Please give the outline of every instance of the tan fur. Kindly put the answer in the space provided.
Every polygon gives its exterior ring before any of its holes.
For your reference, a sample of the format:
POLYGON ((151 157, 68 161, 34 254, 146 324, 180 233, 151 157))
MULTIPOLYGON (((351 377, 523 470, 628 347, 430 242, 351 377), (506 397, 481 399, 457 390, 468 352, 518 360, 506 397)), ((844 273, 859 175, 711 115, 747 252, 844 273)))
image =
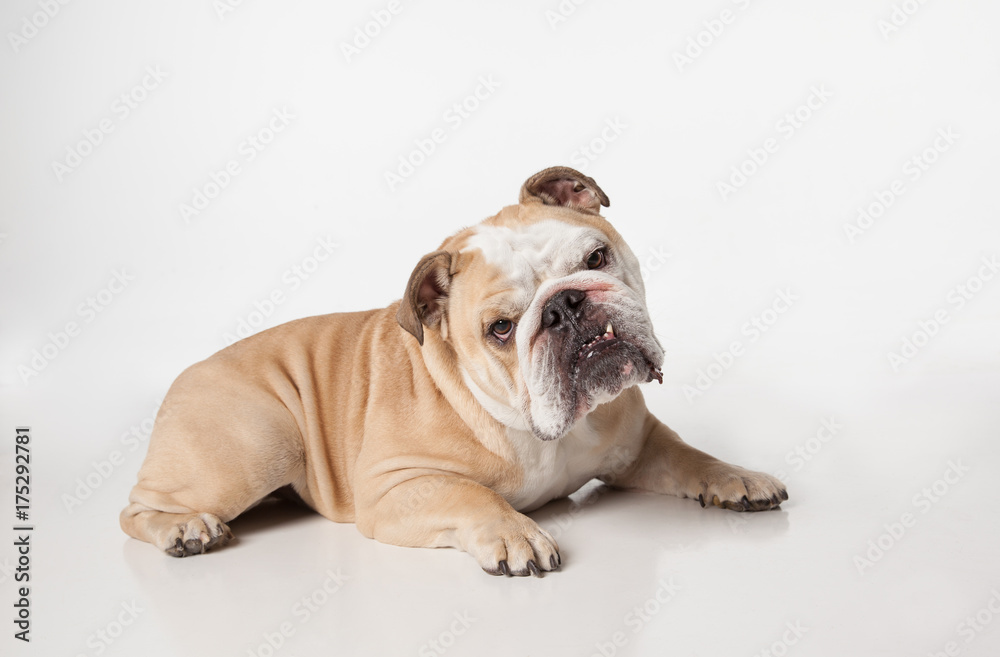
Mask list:
MULTIPOLYGON (((482 344, 483 309, 517 291, 505 288, 504 277, 473 249, 463 251, 474 228, 453 235, 417 265, 403 301, 378 310, 299 319, 244 339, 184 371, 170 389, 156 419, 147 456, 120 520, 125 532, 177 556, 196 554, 224 543, 232 536, 226 523, 276 490, 289 485, 309 506, 332 521, 355 522, 362 534, 384 542, 409 546, 451 546, 469 551, 488 573, 525 575, 558 568, 561 559, 554 539, 510 504, 522 491, 526 474, 506 427, 482 407, 463 379, 463 369, 483 390, 501 393, 482 344), (447 294, 447 304, 427 297, 427 284, 447 294)), ((741 511, 776 507, 787 496, 778 480, 727 465, 690 447, 647 412, 641 392, 633 386, 589 414, 584 421, 602 437, 596 450, 607 455, 595 475, 612 484, 701 499, 741 511)), ((521 202, 484 221, 486 225, 519 226, 549 218, 601 231, 613 246, 628 251, 618 234, 597 212, 608 199, 592 180, 570 169, 558 168, 534 175, 522 189, 521 202)), ((517 357, 510 352, 499 361, 509 381, 521 382, 517 357)))

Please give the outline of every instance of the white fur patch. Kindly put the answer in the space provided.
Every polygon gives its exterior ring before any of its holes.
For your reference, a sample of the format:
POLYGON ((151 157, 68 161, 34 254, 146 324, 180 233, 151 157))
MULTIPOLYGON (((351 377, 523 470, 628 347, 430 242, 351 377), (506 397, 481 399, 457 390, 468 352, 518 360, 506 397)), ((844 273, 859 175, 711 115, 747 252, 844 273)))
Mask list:
POLYGON ((600 232, 592 228, 577 226, 552 219, 516 227, 479 225, 463 251, 479 248, 488 262, 506 275, 517 288, 533 293, 538 284, 546 279, 563 276, 579 268, 581 262, 593 250, 605 242, 607 238, 600 232))
POLYGON ((589 427, 589 423, 582 421, 561 439, 552 441, 541 441, 529 431, 508 429, 507 434, 511 445, 516 453, 523 472, 523 484, 513 499, 508 500, 514 508, 520 511, 534 510, 551 500, 563 497, 575 491, 592 478, 606 458, 605 450, 601 449, 601 437, 589 427))
POLYGON ((532 511, 552 500, 561 498, 573 493, 599 473, 619 472, 633 462, 642 447, 642 432, 634 432, 634 439, 628 444, 610 445, 591 425, 586 417, 558 441, 539 441, 531 432, 509 429, 506 434, 523 470, 523 480, 521 488, 509 501, 514 508, 520 511, 532 511))

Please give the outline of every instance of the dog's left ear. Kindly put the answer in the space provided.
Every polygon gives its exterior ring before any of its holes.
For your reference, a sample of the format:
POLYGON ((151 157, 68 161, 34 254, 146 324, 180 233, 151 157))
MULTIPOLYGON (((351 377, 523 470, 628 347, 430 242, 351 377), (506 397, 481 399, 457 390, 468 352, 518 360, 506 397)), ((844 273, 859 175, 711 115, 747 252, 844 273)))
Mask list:
POLYGON ((610 200, 593 179, 571 168, 559 166, 546 169, 530 177, 522 186, 519 198, 520 203, 533 202, 540 202, 547 205, 558 205, 594 214, 599 214, 601 206, 610 207, 610 200))
POLYGON ((423 326, 434 327, 440 322, 446 304, 451 281, 451 267, 452 255, 447 251, 436 251, 424 256, 417 265, 410 276, 404 297, 401 302, 396 317, 400 326, 415 337, 422 347, 424 341, 423 326))

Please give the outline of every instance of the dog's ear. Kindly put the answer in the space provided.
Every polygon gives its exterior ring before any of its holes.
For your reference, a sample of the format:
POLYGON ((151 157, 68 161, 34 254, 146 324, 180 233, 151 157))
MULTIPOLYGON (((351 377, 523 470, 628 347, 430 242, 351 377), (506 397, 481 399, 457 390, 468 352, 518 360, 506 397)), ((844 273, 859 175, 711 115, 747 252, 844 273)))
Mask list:
POLYGON ((558 205, 594 214, 599 214, 601 206, 610 207, 610 200, 593 179, 569 167, 556 166, 546 169, 528 178, 522 186, 519 199, 520 203, 533 202, 540 202, 547 205, 558 205))
POLYGON ((400 326, 415 337, 422 347, 424 341, 423 326, 435 326, 440 322, 447 299, 451 281, 450 272, 452 257, 448 251, 437 251, 426 255, 420 260, 410 276, 404 297, 401 302, 396 317, 400 326))

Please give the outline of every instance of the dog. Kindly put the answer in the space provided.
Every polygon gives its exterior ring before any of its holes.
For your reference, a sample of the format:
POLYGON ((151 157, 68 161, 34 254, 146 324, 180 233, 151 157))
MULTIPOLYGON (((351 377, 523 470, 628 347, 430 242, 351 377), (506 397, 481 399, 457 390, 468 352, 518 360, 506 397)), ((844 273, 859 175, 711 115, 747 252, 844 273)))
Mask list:
POLYGON ((182 372, 169 390, 157 414, 146 457, 120 520, 123 531, 176 557, 202 554, 232 539, 227 523, 277 490, 291 490, 307 505, 333 522, 354 522, 364 536, 399 546, 452 547, 467 551, 489 575, 539 576, 562 565, 557 541, 524 513, 570 494, 595 477, 612 486, 675 495, 737 511, 777 509, 788 496, 781 480, 730 465, 689 446, 648 411, 638 385, 662 379, 663 349, 654 335, 637 258, 600 211, 610 200, 593 179, 568 167, 551 167, 529 177, 520 189, 519 203, 451 236, 415 265, 401 300, 383 309, 311 317, 290 322, 241 340, 182 372))

